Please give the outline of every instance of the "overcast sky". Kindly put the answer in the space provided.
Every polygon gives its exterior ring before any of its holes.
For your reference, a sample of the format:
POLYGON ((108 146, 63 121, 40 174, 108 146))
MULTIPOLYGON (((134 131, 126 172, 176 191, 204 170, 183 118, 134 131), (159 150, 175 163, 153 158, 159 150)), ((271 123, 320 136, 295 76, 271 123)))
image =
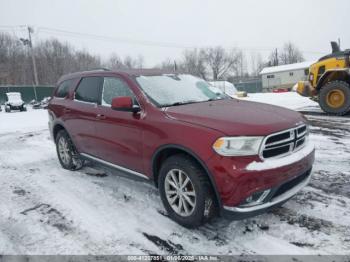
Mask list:
POLYGON ((70 0, 0 0, 0 30, 4 30, 19 36, 24 36, 24 28, 7 26, 31 25, 35 28, 34 41, 51 37, 55 37, 69 42, 77 48, 83 48, 104 58, 114 52, 121 56, 142 54, 148 66, 158 63, 166 58, 174 59, 180 57, 184 47, 199 47, 213 45, 222 45, 228 47, 237 47, 247 51, 248 61, 251 52, 260 52, 265 58, 274 47, 280 47, 287 41, 292 41, 302 50, 307 60, 312 60, 330 52, 330 41, 340 38, 342 48, 350 48, 349 18, 350 14, 350 0, 263 0, 175 0, 171 1, 163 0, 82 0, 78 1, 70 0), (80 33, 84 35, 70 34, 62 32, 55 32, 54 29, 80 33), (110 39, 84 36, 85 34, 110 37, 110 39))

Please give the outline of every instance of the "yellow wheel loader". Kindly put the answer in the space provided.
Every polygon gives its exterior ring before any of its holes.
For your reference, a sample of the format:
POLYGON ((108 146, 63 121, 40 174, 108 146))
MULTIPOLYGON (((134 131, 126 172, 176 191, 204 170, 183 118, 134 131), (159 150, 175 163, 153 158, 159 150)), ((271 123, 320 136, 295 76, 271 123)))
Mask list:
POLYGON ((315 63, 310 66, 309 70, 308 81, 302 81, 298 82, 297 92, 301 95, 314 98, 319 104, 323 111, 330 114, 339 115, 344 115, 350 112, 350 70, 349 66, 350 62, 349 58, 350 54, 350 48, 342 52, 336 42, 331 42, 332 48, 332 53, 321 58, 315 63))

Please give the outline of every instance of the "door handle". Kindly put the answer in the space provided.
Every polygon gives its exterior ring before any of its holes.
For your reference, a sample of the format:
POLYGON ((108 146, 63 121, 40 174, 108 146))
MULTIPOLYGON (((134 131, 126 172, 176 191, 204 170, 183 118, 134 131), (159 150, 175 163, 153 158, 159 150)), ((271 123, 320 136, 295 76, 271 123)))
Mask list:
POLYGON ((67 108, 65 108, 63 109, 64 113, 68 113, 72 111, 71 110, 67 108))
POLYGON ((102 114, 97 114, 96 117, 96 119, 101 120, 107 119, 106 118, 106 116, 102 114))

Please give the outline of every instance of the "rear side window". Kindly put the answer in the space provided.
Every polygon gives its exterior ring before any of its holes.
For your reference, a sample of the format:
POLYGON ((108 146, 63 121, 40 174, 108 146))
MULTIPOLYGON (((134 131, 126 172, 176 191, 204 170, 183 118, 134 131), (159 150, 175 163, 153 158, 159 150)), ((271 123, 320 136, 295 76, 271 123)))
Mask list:
POLYGON ((123 96, 127 96, 131 97, 135 100, 135 97, 133 93, 125 82, 120 79, 113 77, 105 77, 104 80, 102 94, 101 104, 104 105, 111 105, 112 101, 113 98, 123 96))
POLYGON ((67 80, 62 82, 58 87, 55 95, 56 97, 63 98, 67 96, 69 91, 69 89, 72 85, 75 80, 73 79, 69 80, 67 80))
POLYGON ((93 103, 98 103, 99 99, 99 96, 101 88, 103 81, 103 77, 84 77, 80 82, 76 90, 75 95, 75 99, 81 101, 93 103))

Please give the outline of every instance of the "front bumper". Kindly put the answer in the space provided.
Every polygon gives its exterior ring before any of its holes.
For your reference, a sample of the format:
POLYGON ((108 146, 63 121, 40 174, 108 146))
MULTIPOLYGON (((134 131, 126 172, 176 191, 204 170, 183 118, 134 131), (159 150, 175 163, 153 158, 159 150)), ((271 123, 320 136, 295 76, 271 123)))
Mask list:
POLYGON ((235 207, 223 206, 222 215, 229 218, 236 219, 242 219, 258 215, 264 213, 269 210, 274 208, 280 206, 291 198, 295 195, 304 187, 309 183, 311 176, 311 169, 303 174, 295 178, 272 189, 270 194, 266 197, 264 202, 260 204, 252 206, 242 207, 235 207))
POLYGON ((309 181, 314 160, 314 147, 309 145, 304 148, 286 157, 270 161, 261 162, 257 157, 226 157, 214 156, 209 162, 209 168, 214 177, 218 194, 221 199, 222 215, 236 219, 240 219, 256 215, 264 212, 269 209, 282 204, 302 189, 309 181), (246 205, 247 198, 257 193, 266 191, 267 193, 261 202, 253 206, 246 205))

